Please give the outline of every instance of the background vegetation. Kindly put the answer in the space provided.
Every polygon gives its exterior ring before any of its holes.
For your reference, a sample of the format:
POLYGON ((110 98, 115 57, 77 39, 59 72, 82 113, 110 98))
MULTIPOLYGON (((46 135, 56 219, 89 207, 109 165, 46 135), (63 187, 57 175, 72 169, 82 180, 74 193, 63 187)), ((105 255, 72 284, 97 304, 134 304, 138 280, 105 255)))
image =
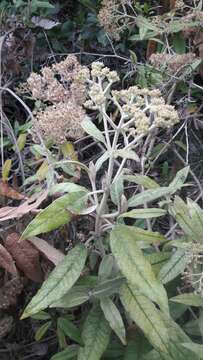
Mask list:
POLYGON ((172 0, 154 1, 114 0, 46 1, 2 0, 0 4, 0 130, 1 134, 0 227, 0 356, 2 360, 50 359, 55 360, 69 359, 88 360, 110 359, 135 360, 186 360, 203 358, 203 241, 203 183, 202 164, 203 146, 202 99, 203 81, 203 16, 202 1, 172 0))

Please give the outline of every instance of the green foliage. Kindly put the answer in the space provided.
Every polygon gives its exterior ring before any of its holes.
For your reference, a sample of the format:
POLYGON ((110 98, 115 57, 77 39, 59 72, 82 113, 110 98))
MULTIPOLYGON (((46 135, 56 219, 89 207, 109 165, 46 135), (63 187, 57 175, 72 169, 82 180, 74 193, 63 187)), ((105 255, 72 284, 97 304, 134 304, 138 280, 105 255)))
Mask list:
POLYGON ((73 285, 79 277, 84 267, 87 255, 87 251, 85 247, 81 245, 77 245, 74 249, 69 252, 69 253, 52 272, 49 277, 44 283, 42 287, 28 305, 23 313, 22 318, 25 318, 42 310, 46 308, 55 301, 61 298, 73 285))
POLYGON ((85 321, 82 332, 82 339, 84 343, 84 348, 80 347, 78 356, 78 360, 99 360, 103 354, 106 349, 110 339, 111 329, 101 310, 98 306, 94 306, 89 313, 85 321))
MULTIPOLYGON (((21 319, 30 317, 39 324, 35 333, 35 340, 40 341, 51 332, 58 340, 58 350, 50 360, 74 359, 81 360, 198 360, 203 358, 203 311, 203 271, 203 210, 197 202, 202 197, 202 193, 195 199, 197 186, 201 189, 202 179, 198 180, 194 163, 189 166, 191 145, 190 132, 195 131, 201 119, 201 42, 196 34, 202 31, 202 0, 196 7, 191 5, 161 13, 167 2, 141 1, 123 1, 121 7, 111 6, 110 23, 116 26, 114 34, 102 25, 98 15, 105 2, 97 0, 61 1, 36 0, 26 1, 22 0, 8 1, 2 0, 0 6, 1 34, 7 34, 5 43, 9 44, 7 35, 16 36, 19 30, 18 26, 11 31, 7 21, 12 18, 34 36, 35 46, 31 57, 22 60, 20 54, 15 58, 23 64, 22 73, 29 71, 31 58, 31 67, 38 68, 45 64, 56 64, 61 54, 72 53, 80 54, 80 63, 89 65, 93 59, 103 59, 104 63, 94 62, 83 84, 87 101, 80 105, 86 113, 80 125, 87 135, 73 142, 69 138, 65 143, 58 145, 45 141, 41 133, 37 145, 32 134, 33 121, 37 121, 36 113, 39 109, 45 112, 50 103, 16 90, 15 101, 20 103, 19 121, 13 118, 13 137, 8 131, 11 127, 6 114, 13 113, 18 117, 16 109, 7 110, 9 100, 2 91, 3 102, 1 114, 2 126, 6 133, 1 142, 2 168, 2 182, 15 182, 15 176, 20 164, 24 163, 25 179, 22 185, 29 202, 10 208, 10 202, 1 212, 20 210, 13 218, 19 218, 32 211, 34 216, 21 235, 21 240, 26 241, 35 236, 47 233, 47 241, 56 242, 67 253, 64 258, 52 271, 24 310, 21 319), (152 65, 150 55, 166 55, 177 59, 192 52, 192 62, 170 69, 170 61, 166 59, 159 64, 152 65), (45 190, 47 200, 32 208, 32 197, 45 190), (22 125, 24 110, 29 111, 29 120, 22 125), (178 171, 180 165, 175 158, 176 153, 184 167, 178 171), (24 100, 32 108, 33 112, 25 105, 24 100), (9 156, 4 160, 4 151, 9 156), (191 125, 195 120, 195 130, 191 125)), ((69 77, 58 81, 66 90, 71 88, 69 77)), ((10 69, 2 72, 2 80, 6 73, 5 87, 10 86, 10 69)), ((81 73, 77 72, 78 90, 81 73)), ((8 52, 2 47, 2 57, 8 52)), ((2 60, 3 67, 10 62, 2 60)), ((78 99, 72 99, 76 108, 78 99)), ((20 77, 20 71, 14 78, 20 77)), ((56 117, 55 124, 60 123, 56 117)), ((107 12, 104 20, 108 20, 107 12)))

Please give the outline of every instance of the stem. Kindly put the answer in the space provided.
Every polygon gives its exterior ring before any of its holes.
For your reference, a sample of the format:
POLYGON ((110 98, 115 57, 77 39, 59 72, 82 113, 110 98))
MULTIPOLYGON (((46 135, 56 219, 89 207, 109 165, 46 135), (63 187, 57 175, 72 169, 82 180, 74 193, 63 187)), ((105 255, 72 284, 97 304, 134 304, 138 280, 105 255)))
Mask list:
MULTIPOLYGON (((98 240, 98 237, 99 239, 101 233, 100 229, 102 220, 102 215, 104 214, 106 207, 110 191, 110 188, 112 180, 114 165, 114 153, 116 149, 117 144, 123 121, 123 117, 122 115, 119 123, 115 131, 114 137, 111 149, 110 150, 110 155, 108 167, 107 178, 106 176, 107 181, 105 189, 103 189, 104 191, 103 197, 102 197, 100 205, 97 211, 97 213, 95 225, 95 234, 98 240)), ((107 126, 105 114, 103 117, 104 126, 104 128, 106 124, 107 126)), ((106 112, 104 107, 103 110, 103 114, 107 113, 106 112)), ((108 132, 108 127, 105 131, 105 133, 108 132)))

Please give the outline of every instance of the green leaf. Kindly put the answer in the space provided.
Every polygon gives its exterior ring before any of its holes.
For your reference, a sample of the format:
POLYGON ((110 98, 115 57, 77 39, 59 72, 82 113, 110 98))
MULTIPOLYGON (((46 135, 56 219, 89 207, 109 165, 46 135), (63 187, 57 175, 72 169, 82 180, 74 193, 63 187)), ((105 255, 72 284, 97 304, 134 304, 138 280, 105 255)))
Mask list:
POLYGON ((168 262, 162 267, 159 273, 158 278, 161 282, 161 283, 165 284, 177 277, 177 276, 183 272, 188 262, 188 259, 186 255, 184 250, 180 249, 178 249, 172 256, 168 262))
POLYGON ((110 254, 108 254, 103 257, 99 266, 99 268, 98 275, 101 280, 103 280, 107 279, 111 275, 114 265, 114 257, 110 254))
POLYGON ((103 281, 94 287, 89 294, 94 297, 100 299, 103 297, 111 296, 112 295, 118 292, 121 286, 126 281, 124 277, 119 277, 115 278, 103 281))
POLYGON ((89 292, 91 289, 90 287, 83 285, 75 285, 63 296, 58 300, 54 302, 50 305, 51 308, 55 307, 64 308, 69 308, 74 307, 80 305, 89 300, 90 296, 89 297, 89 292))
POLYGON ((104 137, 102 133, 96 126, 89 118, 86 118, 86 119, 82 121, 81 125, 83 129, 84 129, 86 133, 90 135, 97 140, 105 144, 106 146, 106 142, 104 137))
POLYGON ((133 235, 134 241, 138 242, 139 247, 142 247, 142 244, 159 244, 167 241, 167 239, 161 234, 157 232, 154 232, 146 230, 143 229, 135 226, 126 226, 127 230, 129 228, 131 232, 133 235))
POLYGON ((87 256, 87 249, 83 245, 79 244, 73 249, 69 252, 59 264, 51 273, 40 289, 27 306, 21 318, 23 319, 44 309, 54 302, 60 299, 73 285, 79 277, 84 267, 87 256))
POLYGON ((150 299, 158 304, 162 310, 168 312, 168 301, 167 297, 166 292, 163 286, 156 278, 154 274, 151 266, 144 256, 141 250, 137 245, 134 239, 134 232, 130 227, 123 225, 116 225, 110 235, 110 241, 112 252, 116 259, 118 265, 121 271, 126 278, 129 283, 137 287, 139 291, 150 299))
POLYGON ((119 216, 119 218, 127 217, 130 218, 139 219, 143 219, 154 218, 162 216, 166 214, 166 210, 157 208, 148 208, 144 209, 138 209, 132 210, 128 212, 124 213, 119 216))
POLYGON ((119 149, 114 151, 114 156, 115 158, 120 157, 124 159, 131 159, 139 163, 140 162, 140 158, 138 156, 135 152, 136 151, 131 150, 119 149))
POLYGON ((60 349, 66 349, 67 345, 66 336, 59 326, 58 327, 58 323, 57 325, 56 332, 58 343, 60 349))
MULTIPOLYGON (((191 219, 193 227, 197 233, 201 236, 202 233, 203 231, 203 210, 196 202, 191 200, 192 199, 187 199, 187 206, 189 211, 189 215, 191 219)), ((201 239, 201 237, 200 236, 200 241, 201 239)))
POLYGON ((108 345, 110 339, 111 329, 100 308, 96 306, 94 306, 89 313, 84 324, 82 332, 82 339, 84 343, 84 347, 80 348, 78 356, 78 360, 99 360, 102 356, 108 345))
POLYGON ((183 186, 183 184, 187 177, 189 170, 189 166, 188 166, 178 171, 175 177, 168 187, 164 187, 147 190, 134 196, 128 200, 128 203, 129 207, 132 207, 144 204, 158 199, 164 196, 168 196, 173 194, 183 186))
POLYGON ((182 343, 190 342, 190 339, 185 333, 182 329, 177 323, 173 321, 171 317, 169 317, 162 313, 161 316, 168 331, 169 337, 169 346, 170 356, 169 360, 173 359, 174 360, 191 360, 191 358, 194 360, 199 360, 199 358, 195 356, 193 358, 191 352, 183 348, 181 344, 182 343))
POLYGON ((197 336, 197 337, 201 336, 201 334, 199 326, 198 319, 194 319, 196 320, 191 320, 184 324, 183 327, 184 331, 191 336, 197 336))
POLYGON ((139 327, 143 332, 146 337, 155 349, 162 352, 167 353, 168 339, 168 335, 167 330, 161 317, 159 311, 151 301, 146 297, 140 294, 133 286, 129 285, 123 285, 120 291, 120 297, 123 305, 127 312, 131 318, 139 327))
POLYGON ((183 185, 188 175, 190 167, 188 166, 178 171, 175 177, 171 183, 170 182, 169 188, 171 188, 172 192, 173 193, 182 188, 183 185))
POLYGON ((201 235, 199 232, 199 225, 197 228, 197 224, 192 222, 194 221, 193 220, 189 212, 189 207, 180 197, 176 196, 173 205, 172 205, 170 210, 172 214, 175 218, 176 220, 183 230, 185 234, 192 238, 194 240, 201 235))
POLYGON ((128 342, 126 347, 125 348, 125 353, 124 358, 121 359, 124 360, 138 360, 143 359, 143 355, 147 353, 151 348, 151 345, 148 340, 143 334, 140 330, 139 333, 135 327, 131 327, 133 328, 128 332, 128 342))
POLYGON ((119 205, 121 201, 121 197, 124 192, 123 177, 121 176, 119 176, 115 182, 111 185, 110 189, 110 193, 111 199, 115 205, 119 205))
MULTIPOLYGON (((75 193, 71 193, 63 196, 54 201, 46 208, 41 212, 31 221, 22 234, 21 239, 25 239, 29 237, 35 236, 42 233, 48 232, 68 223, 71 219, 71 214, 68 208, 71 209, 71 206, 75 206, 78 200, 81 201, 81 197, 86 193, 83 192, 79 192, 75 193)), ((80 208, 84 208, 84 202, 82 202, 80 208)))
MULTIPOLYGON (((172 357, 171 359, 170 355, 165 354, 158 352, 154 350, 152 350, 149 352, 140 359, 143 360, 172 360, 172 357)), ((175 360, 174 358, 173 360, 175 360)))
POLYGON ((52 321, 48 321, 39 328, 38 329, 35 334, 35 339, 36 341, 40 341, 49 329, 51 327, 52 323, 52 321))
POLYGON ((196 354, 200 359, 203 359, 203 345, 198 344, 194 343, 190 342, 192 343, 182 343, 182 346, 190 350, 196 354))
POLYGON ((54 185, 51 189, 50 194, 51 195, 52 195, 56 193, 64 193, 79 192, 83 191, 84 192, 88 192, 88 190, 84 187, 74 183, 70 182, 65 182, 54 185))
POLYGON ((32 319, 39 320, 47 320, 51 319, 51 317, 48 313, 44 311, 42 311, 38 312, 38 313, 31 316, 32 319))
POLYGON ((166 196, 170 195, 171 191, 169 188, 170 187, 162 187, 160 188, 147 190, 140 193, 131 197, 128 201, 128 206, 130 207, 134 207, 145 204, 146 203, 151 202, 160 198, 164 196, 166 196))
POLYGON ((50 4, 48 1, 44 1, 36 0, 34 2, 34 6, 38 8, 53 9, 54 9, 54 5, 50 4))
POLYGON ((68 348, 52 356, 50 360, 65 360, 72 359, 76 357, 78 352, 78 346, 74 345, 70 345, 72 346, 68 346, 68 348))
POLYGON ((147 260, 149 261, 155 274, 158 274, 162 266, 169 260, 171 256, 171 252, 156 252, 156 253, 145 255, 147 260))
POLYGON ((124 345, 126 345, 126 336, 125 327, 121 316, 119 311, 116 306, 110 298, 105 298, 100 301, 100 304, 103 311, 105 317, 113 331, 114 331, 124 345))
POLYGON ((71 321, 66 318, 62 317, 59 317, 57 321, 57 324, 59 327, 64 333, 67 336, 74 341, 80 344, 81 345, 83 345, 82 338, 81 340, 81 335, 79 330, 71 321))
POLYGON ((178 303, 171 303, 173 302, 169 303, 170 314, 172 318, 173 319, 175 320, 180 318, 185 312, 188 308, 188 306, 178 303))
POLYGON ((108 160, 109 156, 109 152, 107 151, 105 152, 104 152, 102 156, 99 157, 95 164, 95 170, 98 171, 106 160, 108 160))
POLYGON ((192 293, 185 293, 174 297, 170 298, 170 302, 171 301, 187 305, 192 306, 199 307, 203 307, 203 299, 200 295, 192 293))
POLYGON ((153 189, 160 188, 159 184, 158 184, 153 180, 149 177, 145 175, 127 175, 123 176, 124 180, 135 183, 138 185, 140 185, 148 189, 153 189))
POLYGON ((183 38, 181 33, 176 33, 175 35, 174 33, 173 40, 173 46, 175 50, 176 53, 179 54, 185 54, 186 52, 186 40, 183 38))

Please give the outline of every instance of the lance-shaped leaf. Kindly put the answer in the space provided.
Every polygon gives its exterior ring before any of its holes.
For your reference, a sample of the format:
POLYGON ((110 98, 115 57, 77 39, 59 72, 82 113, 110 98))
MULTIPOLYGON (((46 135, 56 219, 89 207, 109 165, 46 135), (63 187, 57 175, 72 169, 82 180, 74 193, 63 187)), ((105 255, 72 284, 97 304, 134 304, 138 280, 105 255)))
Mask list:
POLYGON ((82 338, 81 340, 81 335, 79 330, 75 325, 75 324, 68 319, 64 317, 59 317, 57 321, 57 326, 62 330, 65 335, 74 341, 82 345, 83 345, 82 338))
POLYGON ((117 180, 112 184, 110 188, 110 192, 111 198, 113 202, 115 205, 119 205, 121 201, 121 197, 124 192, 123 179, 122 175, 121 177, 120 175, 117 180))
POLYGON ((167 295, 165 290, 163 286, 156 278, 153 272, 151 265, 144 256, 141 250, 137 245, 134 239, 134 232, 130 227, 123 225, 117 225, 113 230, 110 235, 111 243, 111 248, 114 255, 116 259, 118 265, 121 271, 126 278, 128 282, 136 287, 142 294, 146 296, 150 299, 158 304, 163 311, 168 312, 168 304, 167 295))
POLYGON ((82 332, 82 339, 85 346, 80 348, 78 356, 78 360, 99 360, 102 356, 108 345, 110 339, 111 329, 100 308, 96 306, 94 306, 89 313, 84 324, 82 332))
POLYGON ((96 298, 100 298, 110 296, 118 292, 121 286, 127 280, 123 277, 115 277, 117 278, 109 279, 102 281, 91 290, 90 295, 96 298))
POLYGON ((186 255, 184 250, 180 249, 178 249, 172 256, 168 262, 164 265, 163 266, 160 271, 158 277, 161 282, 161 283, 165 284, 177 277, 180 273, 182 273, 186 266, 188 262, 188 259, 186 255))
POLYGON ((145 230, 141 228, 134 226, 126 226, 127 230, 129 228, 132 234, 133 234, 133 238, 135 242, 139 242, 138 243, 141 248, 143 243, 144 245, 149 244, 159 244, 167 241, 167 239, 161 234, 157 232, 145 230))
POLYGON ((89 118, 84 119, 81 124, 82 127, 85 131, 87 133, 97 140, 105 144, 106 144, 105 139, 102 133, 96 126, 89 118))
POLYGON ((54 302, 60 299, 73 285, 78 279, 85 264, 86 259, 87 255, 87 250, 84 246, 80 244, 70 251, 67 255, 52 272, 48 278, 43 284, 41 288, 38 292, 32 299, 26 308, 21 318, 23 319, 44 309, 54 302))
POLYGON ((153 180, 149 177, 145 175, 126 175, 122 178, 124 178, 124 180, 135 183, 138 185, 142 185, 144 187, 148 189, 151 189, 160 188, 159 184, 158 184, 153 180))
POLYGON ((200 234, 198 231, 198 227, 194 224, 192 219, 190 216, 189 212, 189 208, 187 205, 180 197, 176 196, 173 204, 170 209, 171 214, 173 215, 178 223, 181 227, 185 233, 185 234, 189 236, 193 239, 195 240, 200 234))
POLYGON ((49 321, 45 323, 41 326, 38 329, 35 334, 35 339, 36 341, 40 341, 44 336, 47 332, 51 326, 52 325, 52 321, 49 321))
POLYGON ((146 255, 147 260, 149 261, 155 274, 157 275, 164 264, 169 260, 171 256, 171 252, 154 252, 154 253, 146 255))
POLYGON ((110 298, 105 298, 101 300, 100 304, 103 311, 105 317, 112 329, 120 339, 123 344, 126 345, 126 335, 124 323, 120 313, 116 306, 110 298))
POLYGON ((50 360, 66 360, 76 358, 78 351, 78 346, 74 345, 70 345, 69 347, 68 345, 68 348, 60 352, 59 352, 52 356, 50 360))
POLYGON ((166 214, 166 210, 157 208, 147 208, 145 209, 138 209, 132 210, 128 212, 124 213, 119 216, 119 218, 128 217, 126 218, 143 219, 154 218, 162 216, 166 214))
POLYGON ((196 354, 200 359, 203 359, 203 345, 194 343, 190 342, 192 343, 183 343, 182 346, 190 350, 196 354))
POLYGON ((182 347, 182 343, 187 343, 191 342, 190 338, 189 338, 178 324, 170 317, 169 317, 162 313, 161 316, 168 331, 169 337, 169 348, 170 356, 169 360, 191 360, 191 359, 195 360, 199 360, 199 357, 194 354, 189 350, 187 350, 182 347))
POLYGON ((160 187, 162 188, 157 188, 144 191, 138 194, 131 197, 128 201, 128 206, 131 207, 142 205, 149 202, 156 200, 164 196, 166 196, 170 195, 171 191, 172 190, 168 187, 160 187))
POLYGON ((89 300, 90 298, 89 291, 90 293, 91 288, 85 285, 75 285, 62 297, 58 300, 54 302, 49 307, 68 308, 74 307, 80 305, 85 302, 89 300))
POLYGON ((169 351, 167 350, 168 344, 168 333, 160 314, 160 312, 150 300, 146 297, 140 294, 137 289, 130 285, 125 284, 127 285, 123 285, 120 291, 120 297, 123 305, 125 309, 130 316, 133 321, 138 325, 154 348, 161 352, 166 353, 169 351))
POLYGON ((77 192, 81 191, 88 192, 88 190, 84 187, 74 183, 68 182, 64 182, 62 183, 56 184, 51 188, 50 193, 52 195, 56 193, 66 193, 77 192))
POLYGON ((171 182, 169 186, 171 189, 173 193, 178 190, 182 187, 188 175, 189 171, 189 166, 186 167, 178 171, 175 177, 172 182, 171 182))
POLYGON ((203 307, 203 299, 200 295, 192 293, 183 293, 185 294, 181 294, 170 299, 170 301, 171 301, 183 304, 190 306, 203 307))
POLYGON ((73 192, 75 193, 70 193, 59 198, 53 202, 51 204, 35 217, 33 221, 31 221, 23 233, 20 239, 26 239, 26 238, 38 235, 38 234, 48 232, 57 228, 69 222, 71 218, 71 212, 75 212, 73 211, 80 212, 85 206, 86 197, 86 192, 73 192))
POLYGON ((136 195, 129 199, 128 204, 131 207, 137 206, 146 203, 156 200, 164 196, 168 196, 175 193, 176 191, 182 187, 185 180, 187 176, 189 171, 189 167, 184 168, 179 171, 178 171, 175 177, 168 187, 155 188, 153 189, 147 190, 141 193, 136 195))

